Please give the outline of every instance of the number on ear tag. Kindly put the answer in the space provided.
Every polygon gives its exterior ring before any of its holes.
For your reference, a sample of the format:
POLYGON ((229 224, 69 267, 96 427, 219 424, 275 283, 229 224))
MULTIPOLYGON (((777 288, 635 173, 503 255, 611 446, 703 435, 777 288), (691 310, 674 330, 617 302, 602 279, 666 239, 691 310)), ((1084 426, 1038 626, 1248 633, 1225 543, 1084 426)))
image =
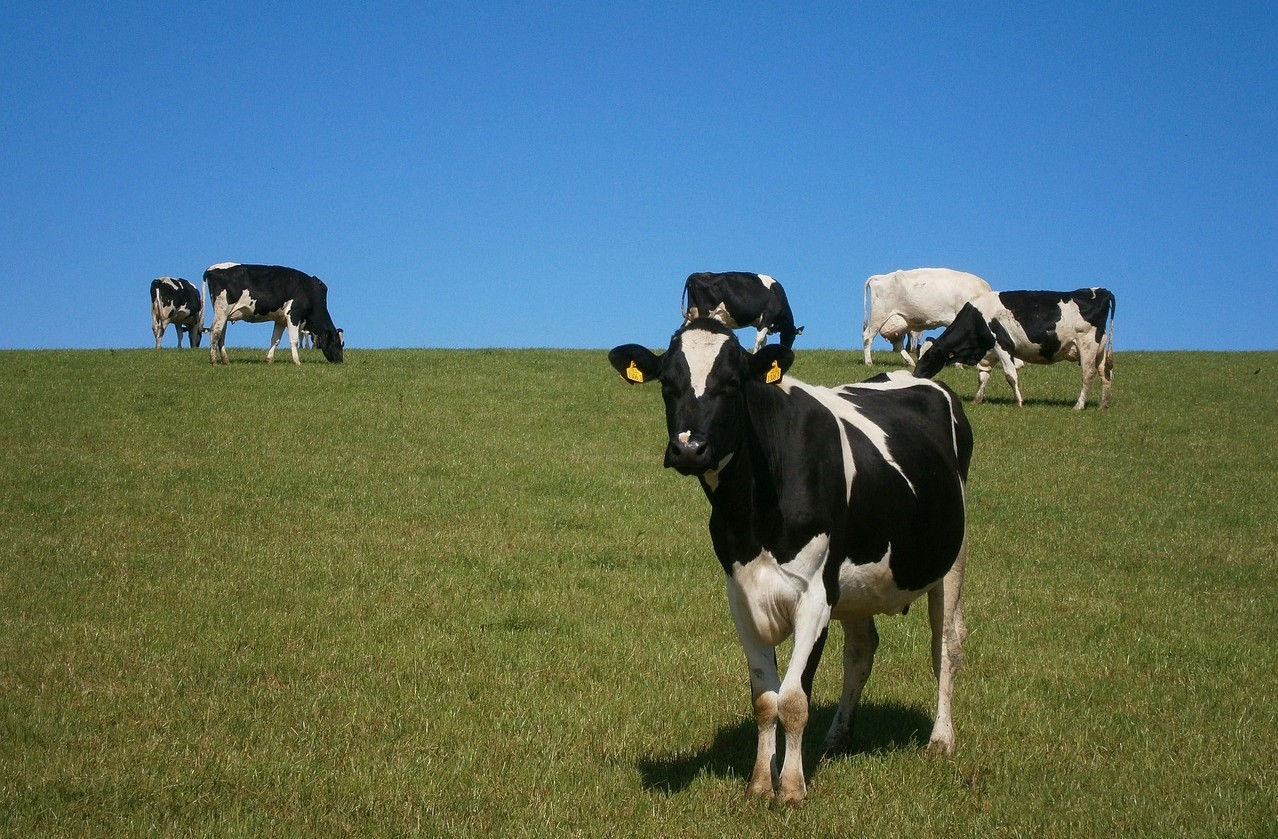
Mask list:
POLYGON ((778 382, 782 377, 782 372, 777 361, 773 360, 771 367, 766 374, 764 383, 771 384, 778 382))
POLYGON ((625 372, 625 376, 629 381, 637 383, 642 383, 646 380, 643 373, 637 366, 635 361, 631 360, 625 372))

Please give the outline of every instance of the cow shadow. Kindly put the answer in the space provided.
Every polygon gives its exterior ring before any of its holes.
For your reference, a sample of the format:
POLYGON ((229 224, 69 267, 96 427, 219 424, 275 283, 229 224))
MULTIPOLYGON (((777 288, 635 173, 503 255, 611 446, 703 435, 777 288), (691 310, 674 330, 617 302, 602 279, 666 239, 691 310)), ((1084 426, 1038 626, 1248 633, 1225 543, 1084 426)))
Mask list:
MULTIPOLYGON (((1071 398, 1033 397, 1025 396, 1023 406, 1029 408, 1033 407, 1074 408, 1076 397, 1071 398)), ((1018 407, 1012 395, 1001 396, 986 396, 980 406, 973 403, 970 396, 965 398, 965 407, 979 409, 983 405, 992 405, 1009 406, 1014 409, 1018 407)), ((1099 407, 1099 400, 1094 396, 1088 402, 1089 407, 1099 407)))
MULTIPOLYGON (((862 701, 857 711, 852 746, 847 751, 822 756, 820 745, 837 707, 833 702, 813 706, 805 734, 804 765, 809 780, 818 775, 825 760, 842 758, 852 754, 878 754, 906 749, 919 751, 927 745, 933 721, 929 715, 916 708, 896 703, 875 703, 862 701)), ((691 754, 679 753, 646 756, 637 763, 644 789, 672 794, 685 790, 703 773, 719 778, 747 780, 754 764, 758 730, 752 718, 744 717, 719 729, 710 746, 691 754)))

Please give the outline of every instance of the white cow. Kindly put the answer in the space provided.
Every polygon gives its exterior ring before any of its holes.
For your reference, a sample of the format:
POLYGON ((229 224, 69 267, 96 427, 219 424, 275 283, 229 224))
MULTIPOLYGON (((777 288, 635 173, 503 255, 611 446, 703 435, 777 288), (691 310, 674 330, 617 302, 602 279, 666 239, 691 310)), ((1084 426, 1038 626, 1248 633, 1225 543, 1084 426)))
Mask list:
POLYGON ((871 346, 875 334, 880 334, 891 343, 894 350, 900 353, 908 365, 913 366, 916 360, 901 345, 902 338, 911 333, 949 325, 963 305, 979 294, 991 291, 989 284, 977 275, 944 268, 917 268, 868 277, 865 286, 865 317, 863 329, 864 361, 866 365, 872 365, 871 346))

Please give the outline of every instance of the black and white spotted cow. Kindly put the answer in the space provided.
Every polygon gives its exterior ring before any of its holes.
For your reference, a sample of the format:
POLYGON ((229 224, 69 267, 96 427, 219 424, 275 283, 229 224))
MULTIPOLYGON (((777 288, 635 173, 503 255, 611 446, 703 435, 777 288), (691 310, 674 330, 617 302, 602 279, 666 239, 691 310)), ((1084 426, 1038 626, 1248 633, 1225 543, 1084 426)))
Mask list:
POLYGON ((684 316, 686 323, 698 318, 715 318, 733 329, 753 326, 756 330, 755 352, 765 344, 769 333, 777 333, 781 344, 789 349, 804 328, 795 326, 794 318, 784 290, 780 283, 768 275, 740 272, 710 273, 693 273, 686 279, 684 294, 685 301, 684 316))
POLYGON ((225 346, 225 330, 228 323, 234 321, 258 322, 273 321, 275 325, 267 360, 271 362, 282 335, 287 328, 294 365, 301 365, 298 353, 299 331, 304 328, 314 336, 315 343, 329 362, 342 362, 343 346, 339 332, 332 322, 327 306, 327 288, 320 279, 288 267, 221 263, 206 270, 204 275, 213 309, 213 320, 210 332, 210 363, 229 363, 225 346))
POLYGON ((662 356, 633 343, 614 348, 609 362, 629 382, 661 381, 669 436, 664 465, 699 478, 711 507, 709 527, 713 547, 726 575, 728 604, 748 665, 759 740, 748 792, 797 806, 807 796, 801 749, 814 677, 831 618, 841 621, 845 635, 843 695, 823 746, 828 751, 849 746, 854 715, 877 648, 876 614, 902 614, 915 599, 927 594, 939 698, 929 749, 948 754, 955 746, 950 703, 965 630, 959 602, 966 557, 965 491, 973 440, 959 400, 947 387, 898 371, 868 382, 833 388, 811 386, 785 376, 794 353, 776 344, 748 354, 725 325, 700 318, 681 327, 662 356), (780 679, 774 647, 793 634, 794 644, 788 669, 780 679), (785 757, 779 776, 775 772, 778 720, 785 732, 785 757))
POLYGON ((204 301, 199 289, 185 279, 173 277, 161 277, 153 280, 150 287, 152 325, 156 349, 161 347, 163 334, 169 325, 173 325, 177 334, 177 343, 180 348, 184 331, 190 348, 200 347, 203 331, 204 301))
POLYGON ((1000 365, 1019 406, 1024 405, 1016 370, 1019 362, 1046 364, 1069 360, 1081 366, 1082 387, 1074 408, 1084 410, 1091 385, 1098 372, 1102 381, 1100 408, 1108 408, 1111 396, 1113 368, 1113 319, 1116 305, 1113 293, 1103 288, 1089 288, 1068 292, 1034 291, 990 292, 974 297, 940 336, 926 343, 914 375, 931 378, 949 363, 977 364, 979 386, 972 402, 981 403, 994 364, 1000 365))

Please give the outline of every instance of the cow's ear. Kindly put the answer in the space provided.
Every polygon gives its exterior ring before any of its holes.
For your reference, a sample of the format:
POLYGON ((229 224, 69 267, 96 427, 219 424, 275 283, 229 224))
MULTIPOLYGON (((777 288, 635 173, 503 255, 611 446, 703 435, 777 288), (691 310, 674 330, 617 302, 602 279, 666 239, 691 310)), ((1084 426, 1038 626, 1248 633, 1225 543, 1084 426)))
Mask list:
POLYGON ((794 359, 794 354, 792 350, 779 344, 770 344, 762 348, 756 353, 750 356, 748 374, 750 378, 762 381, 768 384, 774 384, 780 381, 785 372, 790 368, 794 359))
POLYGON ((660 358, 642 345, 634 344, 626 344, 614 348, 609 354, 609 362, 625 380, 633 384, 640 384, 655 380, 660 378, 660 358))

